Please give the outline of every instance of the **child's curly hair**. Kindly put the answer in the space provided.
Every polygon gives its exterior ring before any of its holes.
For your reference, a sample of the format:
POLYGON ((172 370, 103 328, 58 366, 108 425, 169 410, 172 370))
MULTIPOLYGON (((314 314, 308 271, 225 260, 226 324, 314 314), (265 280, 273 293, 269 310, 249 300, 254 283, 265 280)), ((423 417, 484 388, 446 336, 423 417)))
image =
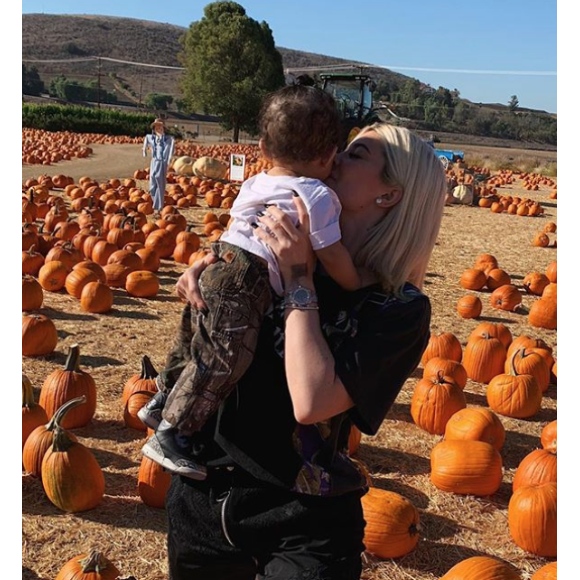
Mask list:
POLYGON ((260 136, 270 158, 286 161, 307 161, 326 158, 339 144, 341 130, 340 125, 341 118, 334 99, 331 95, 318 88, 300 85, 289 85, 267 96, 262 105, 260 116, 260 136))

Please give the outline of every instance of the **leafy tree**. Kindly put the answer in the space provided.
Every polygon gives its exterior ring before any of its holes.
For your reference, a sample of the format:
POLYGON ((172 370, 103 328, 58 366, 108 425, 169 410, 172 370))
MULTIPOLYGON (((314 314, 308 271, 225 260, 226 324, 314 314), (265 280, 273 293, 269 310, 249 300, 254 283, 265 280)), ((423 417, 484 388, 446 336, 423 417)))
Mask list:
POLYGON ((185 69, 182 85, 184 98, 191 110, 199 110, 219 116, 222 120, 222 126, 227 130, 233 129, 233 140, 238 143, 240 129, 255 134, 260 106, 265 95, 285 85, 281 54, 276 50, 271 30, 266 22, 258 22, 248 17, 243 6, 231 1, 218 1, 204 7, 204 16, 200 21, 192 23, 182 39, 183 51, 180 57, 185 69))
POLYGON ((516 109, 519 105, 519 101, 517 95, 512 95, 509 100, 508 105, 509 108, 512 112, 516 110, 516 109))
POLYGON ((167 110, 169 105, 173 102, 173 98, 171 95, 155 93, 150 93, 145 96, 144 102, 147 108, 159 110, 167 110))
POLYGON ((36 67, 28 67, 24 64, 22 64, 22 90, 23 94, 34 95, 40 95, 41 92, 45 90, 44 85, 40 77, 36 67))

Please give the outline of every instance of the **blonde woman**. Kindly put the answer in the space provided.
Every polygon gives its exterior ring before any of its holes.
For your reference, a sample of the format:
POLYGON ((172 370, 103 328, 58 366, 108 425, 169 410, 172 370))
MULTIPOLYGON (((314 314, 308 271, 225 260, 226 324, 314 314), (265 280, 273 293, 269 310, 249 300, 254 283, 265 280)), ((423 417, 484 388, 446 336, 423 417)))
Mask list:
MULTIPOLYGON (((263 323, 253 364, 204 431, 208 478, 201 482, 174 476, 167 498, 169 567, 171 580, 195 578, 262 579, 316 578, 352 580, 360 578, 364 523, 360 498, 367 490, 366 479, 347 454, 348 437, 353 424, 368 435, 375 435, 408 376, 416 368, 429 337, 430 303, 420 289, 441 223, 446 191, 445 174, 431 147, 407 130, 378 123, 362 131, 343 154, 338 155, 328 183, 340 198, 342 240, 356 264, 364 286, 352 293, 344 290, 315 266, 305 205, 297 198, 298 227, 278 207, 268 207, 255 232, 276 254, 284 282, 286 300, 263 323)), ((205 306, 196 281, 202 269, 215 258, 209 257, 186 272, 178 283, 178 294, 199 308, 205 306)))

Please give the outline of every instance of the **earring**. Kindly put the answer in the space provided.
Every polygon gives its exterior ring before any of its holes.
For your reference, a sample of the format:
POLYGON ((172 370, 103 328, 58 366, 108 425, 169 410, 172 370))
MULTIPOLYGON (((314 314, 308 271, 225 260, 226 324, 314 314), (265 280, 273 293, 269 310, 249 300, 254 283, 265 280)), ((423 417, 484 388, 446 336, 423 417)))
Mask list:
POLYGON ((382 205, 383 201, 383 198, 379 197, 375 199, 375 201, 377 205, 382 205))

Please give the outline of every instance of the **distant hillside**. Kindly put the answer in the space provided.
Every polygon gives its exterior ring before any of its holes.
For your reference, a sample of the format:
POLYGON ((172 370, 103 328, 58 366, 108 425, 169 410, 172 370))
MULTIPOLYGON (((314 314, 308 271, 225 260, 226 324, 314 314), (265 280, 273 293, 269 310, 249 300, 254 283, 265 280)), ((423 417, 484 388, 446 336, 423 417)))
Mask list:
MULTIPOLYGON (((82 57, 97 56, 167 66, 181 67, 178 56, 181 51, 180 37, 187 31, 186 27, 135 19, 93 15, 22 14, 22 56, 24 64, 36 67, 47 89, 54 76, 64 75, 68 78, 87 83, 91 82, 116 95, 119 104, 132 106, 142 103, 148 93, 165 93, 179 99, 181 71, 143 67, 105 61, 82 61, 82 57), (78 59, 78 62, 33 63, 23 59, 56 60, 78 59)), ((403 100, 397 94, 412 78, 386 69, 370 67, 366 70, 378 84, 377 101, 382 99, 381 94, 392 94, 390 108, 400 116, 415 119, 408 125, 414 129, 467 133, 493 138, 526 139, 540 144, 547 143, 555 144, 555 115, 523 108, 518 109, 517 115, 534 117, 531 121, 518 120, 507 114, 508 107, 500 104, 473 103, 460 97, 452 104, 444 104, 449 108, 430 124, 427 121, 427 98, 439 91, 415 80, 416 93, 403 100), (455 118, 454 109, 457 102, 463 106, 462 118, 455 118), (425 106, 425 120, 416 111, 422 112, 425 106)), ((283 59, 284 69, 291 69, 350 63, 354 61, 278 47, 283 59)), ((440 103, 435 103, 435 108, 442 108, 440 103)))

